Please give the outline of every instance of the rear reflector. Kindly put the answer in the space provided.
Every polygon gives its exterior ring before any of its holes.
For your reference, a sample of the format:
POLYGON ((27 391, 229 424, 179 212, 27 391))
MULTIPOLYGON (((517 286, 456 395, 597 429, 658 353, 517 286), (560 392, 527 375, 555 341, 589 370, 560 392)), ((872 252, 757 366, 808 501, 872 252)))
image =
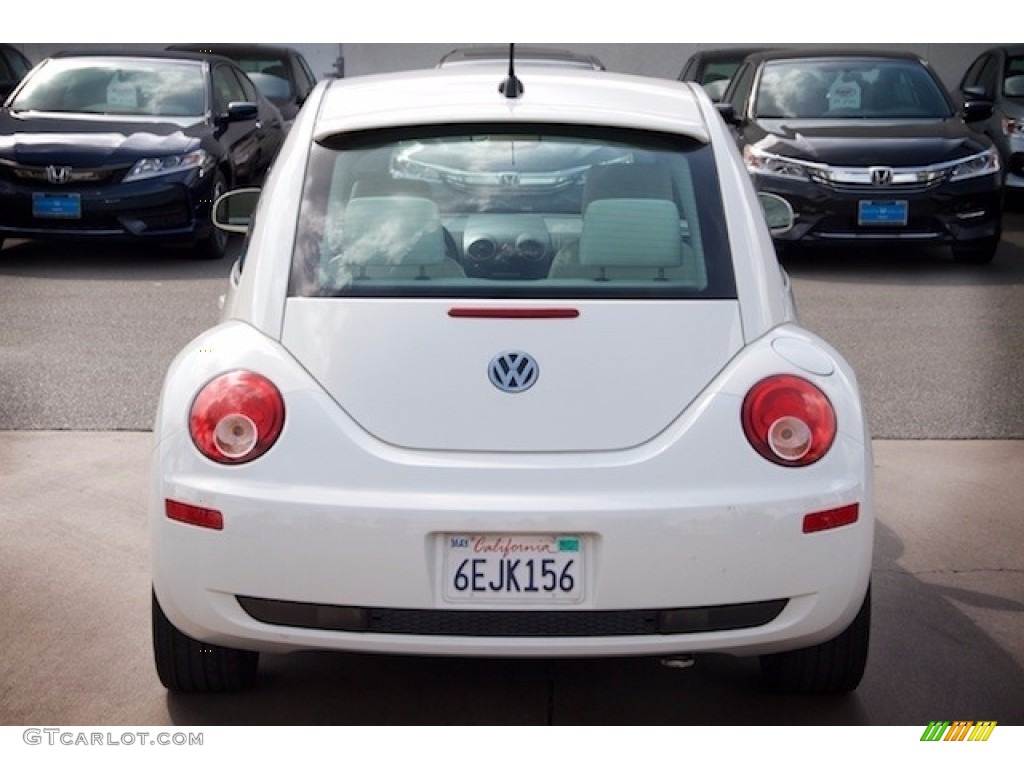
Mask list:
POLYGON ((809 514, 804 517, 803 524, 803 533, 813 533, 832 529, 855 523, 859 517, 859 504, 856 503, 842 507, 809 514))
POLYGON ((165 502, 166 515, 170 519, 184 523, 215 530, 223 530, 223 520, 222 513, 216 510, 204 508, 168 499, 165 502))

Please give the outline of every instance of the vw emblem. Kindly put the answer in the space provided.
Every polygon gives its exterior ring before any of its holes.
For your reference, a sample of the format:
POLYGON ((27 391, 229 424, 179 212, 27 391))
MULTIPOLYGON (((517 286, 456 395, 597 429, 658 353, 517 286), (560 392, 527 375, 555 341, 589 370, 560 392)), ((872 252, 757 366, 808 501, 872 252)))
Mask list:
POLYGON ((893 175, 893 170, 889 167, 873 167, 869 169, 870 171, 870 176, 872 185, 877 186, 885 186, 892 183, 893 175))
POLYGON ((489 377, 494 386, 505 392, 512 393, 518 393, 526 391, 536 383, 539 375, 539 368, 535 360, 527 353, 511 351, 502 353, 493 358, 489 365, 489 377))
POLYGON ((46 176, 48 181, 52 184, 58 185, 67 183, 71 180, 72 174, 72 168, 67 166, 57 166, 51 165, 46 167, 46 176))

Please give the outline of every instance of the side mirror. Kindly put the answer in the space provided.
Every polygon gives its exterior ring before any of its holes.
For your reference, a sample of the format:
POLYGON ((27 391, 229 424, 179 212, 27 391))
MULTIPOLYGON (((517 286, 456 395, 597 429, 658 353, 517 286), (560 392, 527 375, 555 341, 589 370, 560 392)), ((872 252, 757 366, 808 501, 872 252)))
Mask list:
POLYGON ((248 230, 261 190, 257 188, 243 188, 230 191, 217 198, 214 202, 212 212, 213 225, 222 230, 234 234, 246 234, 248 230))
POLYGON ((758 197, 770 232, 773 236, 783 234, 791 229, 795 222, 795 214, 791 205, 785 198, 771 193, 758 192, 758 197))
POLYGON ((249 120, 256 120, 258 117, 258 105, 253 102, 229 102, 227 110, 227 119, 229 122, 249 120))
POLYGON ((716 109, 727 124, 734 125, 739 125, 740 120, 736 113, 734 106, 731 103, 717 102, 714 105, 716 109))
POLYGON ((960 95, 961 101, 960 112, 966 122, 974 122, 988 119, 994 111, 994 103, 983 87, 978 85, 964 87, 960 95))
POLYGON ((970 123, 985 120, 992 116, 994 109, 994 103, 987 99, 978 99, 968 96, 963 105, 962 112, 965 121, 970 123))

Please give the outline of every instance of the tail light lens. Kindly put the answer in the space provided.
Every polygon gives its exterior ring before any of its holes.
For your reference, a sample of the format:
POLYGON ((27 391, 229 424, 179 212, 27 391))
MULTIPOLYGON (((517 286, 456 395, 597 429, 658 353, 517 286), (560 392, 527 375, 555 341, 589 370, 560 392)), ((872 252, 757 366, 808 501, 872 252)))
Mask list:
POLYGON ((197 448, 211 460, 224 464, 242 464, 263 455, 276 441, 283 427, 285 411, 283 398, 275 385, 262 375, 246 371, 236 371, 219 376, 206 384, 196 397, 191 408, 189 423, 191 437, 197 448))
POLYGON ((742 424, 747 439, 759 454, 777 464, 796 467, 809 465, 819 460, 830 449, 836 434, 835 411, 825 394, 813 384, 797 376, 777 375, 762 380, 752 388, 745 398, 742 409, 742 424))

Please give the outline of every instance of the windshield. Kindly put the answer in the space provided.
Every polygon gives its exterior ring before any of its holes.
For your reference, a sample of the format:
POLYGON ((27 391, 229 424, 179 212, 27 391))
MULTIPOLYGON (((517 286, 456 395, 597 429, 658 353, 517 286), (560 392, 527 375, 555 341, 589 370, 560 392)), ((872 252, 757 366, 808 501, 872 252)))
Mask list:
POLYGON ((301 296, 676 297, 735 297, 718 180, 710 147, 692 140, 633 132, 541 127, 529 130, 481 126, 480 130, 432 131, 427 135, 406 130, 334 140, 314 146, 309 164, 292 279, 292 294, 301 296))
POLYGON ((1004 92, 1007 97, 1024 98, 1024 56, 1017 56, 1008 59, 1004 84, 1004 92))
POLYGON ((200 62, 191 62, 86 57, 52 59, 33 74, 10 106, 11 110, 110 115, 184 117, 201 116, 205 111, 205 92, 202 66, 200 62))
POLYGON ((918 62, 907 60, 847 59, 814 59, 771 62, 765 64, 757 89, 754 116, 758 118, 945 118, 951 116, 951 108, 939 84, 927 69, 918 62))
POLYGON ((293 87, 286 60, 280 58, 264 56, 233 56, 235 60, 261 92, 265 96, 272 101, 279 102, 288 101, 293 95, 293 87))

